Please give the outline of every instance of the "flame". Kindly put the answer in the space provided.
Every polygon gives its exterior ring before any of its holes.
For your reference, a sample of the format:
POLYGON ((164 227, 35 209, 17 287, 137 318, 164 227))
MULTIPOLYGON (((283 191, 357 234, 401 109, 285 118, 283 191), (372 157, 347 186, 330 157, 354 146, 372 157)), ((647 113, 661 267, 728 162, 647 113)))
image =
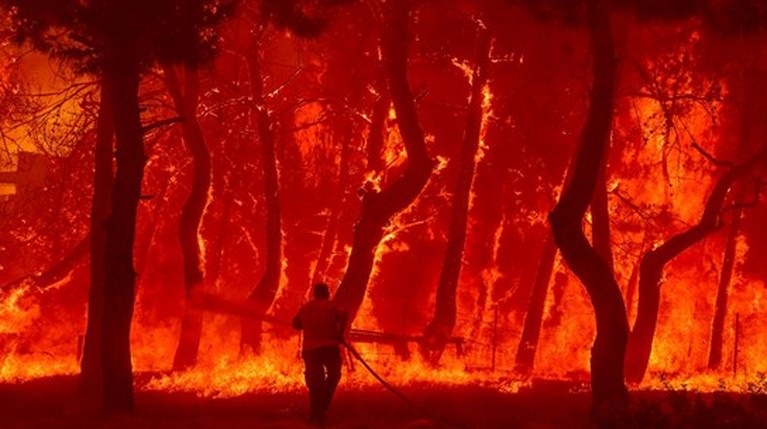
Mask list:
POLYGON ((26 285, 22 285, 6 293, 0 302, 0 334, 19 333, 24 332, 30 328, 40 316, 40 306, 36 299, 30 295, 30 288, 26 285))

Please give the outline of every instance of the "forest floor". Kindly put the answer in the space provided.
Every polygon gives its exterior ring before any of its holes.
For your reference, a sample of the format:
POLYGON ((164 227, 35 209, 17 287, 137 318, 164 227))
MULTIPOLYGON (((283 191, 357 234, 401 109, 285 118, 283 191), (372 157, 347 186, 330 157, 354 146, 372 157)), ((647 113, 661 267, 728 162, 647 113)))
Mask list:
MULTIPOLYGON (((21 384, 0 384, 0 429, 27 428, 184 429, 266 429, 311 428, 305 422, 307 411, 306 396, 302 390, 274 393, 253 393, 231 398, 218 399, 200 398, 190 394, 142 391, 136 392, 136 411, 134 416, 105 418, 87 412, 75 393, 76 382, 73 376, 34 380, 21 384)), ((406 405, 384 388, 353 390, 340 387, 328 417, 327 428, 340 429, 377 429, 381 428, 428 429, 459 427, 483 429, 504 428, 536 429, 553 428, 589 428, 589 392, 571 393, 568 389, 547 387, 523 389, 516 393, 503 393, 494 389, 472 386, 448 387, 432 386, 410 386, 401 390, 424 409, 441 417, 435 418, 406 405)), ((720 393, 656 392, 632 392, 633 428, 767 428, 767 395, 720 393)))

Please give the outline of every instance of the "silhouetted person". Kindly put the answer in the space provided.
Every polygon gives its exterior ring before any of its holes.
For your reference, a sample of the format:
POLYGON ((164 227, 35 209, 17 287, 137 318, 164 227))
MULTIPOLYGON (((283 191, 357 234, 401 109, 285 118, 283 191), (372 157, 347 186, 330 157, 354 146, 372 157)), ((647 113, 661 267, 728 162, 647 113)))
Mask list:
POLYGON ((302 355, 305 365, 305 380, 309 391, 311 411, 310 422, 318 424, 322 423, 341 376, 341 368, 342 364, 340 347, 349 315, 329 299, 329 287, 323 283, 317 283, 313 289, 314 299, 303 305, 291 323, 296 330, 303 330, 303 340, 302 355))

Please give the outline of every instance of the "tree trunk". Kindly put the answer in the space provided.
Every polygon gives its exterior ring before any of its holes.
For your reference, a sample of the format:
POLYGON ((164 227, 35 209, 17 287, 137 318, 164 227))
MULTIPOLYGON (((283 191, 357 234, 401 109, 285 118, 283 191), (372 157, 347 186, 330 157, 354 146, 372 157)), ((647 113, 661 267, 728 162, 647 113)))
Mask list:
MULTIPOLYGON (((534 366, 534 361, 541 330, 546 297, 558 250, 553 234, 549 234, 544 244, 531 294, 520 340, 515 357, 515 370, 525 375, 531 374, 534 366)), ((575 157, 573 157, 564 174, 564 186, 568 185, 572 179, 573 165, 575 157)), ((559 314, 557 309, 553 309, 553 314, 559 314)), ((593 212, 594 203, 595 197, 591 203, 593 212)), ((555 305, 560 304, 556 300, 555 305)))
POLYGON ((336 246, 339 218, 346 202, 347 190, 347 184, 349 181, 349 165, 350 147, 352 135, 349 124, 345 125, 343 135, 341 136, 342 144, 339 165, 339 172, 336 196, 332 204, 325 233, 317 261, 312 273, 311 279, 311 283, 315 284, 323 281, 333 252, 336 246))
POLYGON ((562 194, 559 201, 549 216, 554 237, 565 261, 582 282, 591 299, 596 318, 596 337, 592 348, 591 361, 592 405, 595 418, 600 424, 624 419, 629 396, 623 377, 623 362, 628 333, 628 322, 621 292, 609 265, 587 240, 583 231, 583 217, 593 195, 602 163, 605 156, 612 120, 616 74, 616 65, 608 10, 601 0, 588 0, 587 4, 590 33, 593 51, 593 79, 588 116, 582 134, 571 181, 562 194))
POLYGON ((112 109, 111 86, 107 81, 108 76, 105 72, 102 78, 95 150, 93 193, 90 224, 90 287, 89 291, 87 323, 80 369, 79 387, 81 392, 89 397, 97 395, 101 388, 101 332, 105 283, 105 262, 106 230, 111 202, 111 191, 113 179, 114 137, 114 121, 112 109))
POLYGON ((480 29, 479 34, 476 63, 472 78, 472 84, 462 148, 459 160, 457 182, 452 198, 452 214, 445 256, 443 262, 436 294, 435 312, 432 319, 425 328, 423 350, 432 364, 437 364, 452 333, 456 320, 456 293, 463 260, 470 198, 476 163, 476 156, 480 143, 483 119, 483 106, 484 96, 483 91, 487 83, 487 68, 489 60, 491 37, 486 30, 480 29))
POLYGON ((535 282, 533 286, 520 340, 515 359, 515 370, 528 376, 532 371, 541 329, 546 296, 557 253, 557 247, 554 237, 550 234, 545 241, 542 254, 538 265, 535 282))
POLYGON ((665 265, 678 255, 704 238, 718 227, 720 220, 719 216, 726 197, 734 182, 746 174, 764 158, 767 152, 764 150, 742 164, 731 169, 718 180, 706 202, 703 214, 698 224, 674 236, 642 257, 639 270, 639 291, 637 310, 637 317, 630 335, 625 361, 626 376, 629 382, 639 383, 645 374, 651 352, 657 321, 660 299, 660 284, 665 265))
POLYGON ((178 232, 183 257, 185 288, 187 302, 182 319, 180 337, 174 358, 173 370, 182 370, 193 366, 196 362, 202 328, 202 312, 194 309, 188 303, 196 289, 202 287, 204 276, 202 256, 200 228, 204 211, 208 203, 208 198, 211 182, 211 157, 196 116, 196 111, 199 99, 199 79, 197 70, 190 66, 185 67, 184 80, 184 90, 182 91, 176 70, 171 66, 164 67, 166 84, 174 102, 177 112, 183 117, 182 128, 184 142, 193 159, 193 177, 192 186, 181 212, 178 232))
MULTIPOLYGON (((263 162, 264 186, 266 213, 266 236, 265 263, 264 272, 259 282, 247 297, 261 313, 265 314, 274 300, 279 287, 282 265, 282 238, 278 175, 276 155, 276 139, 273 127, 273 120, 263 99, 263 79, 260 68, 259 49, 259 42, 256 38, 253 44, 254 52, 248 56, 248 70, 254 106, 251 111, 252 122, 256 129, 263 162)), ((241 353, 249 351, 255 353, 260 352, 261 328, 261 322, 256 320, 243 319, 240 349, 241 353)))
POLYGON ((391 103, 390 98, 386 92, 385 87, 385 79, 381 79, 379 87, 380 92, 373 109, 368 138, 366 146, 367 166, 368 171, 380 171, 384 168, 382 156, 385 143, 386 121, 388 118, 389 110, 391 103))
MULTIPOLYGON (((639 260, 634 264, 633 264, 631 273, 626 287, 625 300, 627 311, 627 318, 630 322, 634 317, 634 305, 635 297, 637 294, 637 289, 639 281, 639 275, 641 260, 641 255, 639 260)), ((648 244, 649 235, 648 235, 647 231, 644 231, 639 254, 643 255, 648 244)), ((629 344, 631 341, 631 337, 629 337, 629 344)))
POLYGON ((733 213, 732 218, 728 233, 720 275, 720 280, 715 305, 708 360, 708 368, 712 370, 718 369, 721 363, 722 357, 723 335, 724 323, 727 312, 728 290, 730 286, 735 261, 737 242, 737 237, 740 231, 740 227, 743 209, 738 207, 733 213))
POLYGON ((409 0, 391 0, 384 5, 386 25, 381 44, 383 66, 385 70, 391 98, 397 117, 397 124, 404 143, 408 158, 405 172, 388 187, 380 192, 371 191, 363 194, 360 218, 355 226, 353 245, 346 272, 334 297, 335 301, 350 312, 352 322, 364 298, 375 256, 375 251, 392 216, 409 206, 425 186, 432 172, 433 164, 427 153, 424 137, 419 123, 415 103, 407 79, 409 0))
MULTIPOLYGON (((597 178, 595 190, 593 194, 591 202, 592 232, 592 244, 594 248, 602 257, 607 263, 613 273, 614 271, 613 258, 610 237, 610 227, 609 210, 607 188, 607 156, 605 156, 602 162, 597 178)), ((605 151, 609 151, 609 146, 605 151)))
POLYGON ((143 143, 143 132, 140 120, 138 97, 140 65, 138 61, 130 56, 130 50, 112 46, 108 51, 111 56, 106 59, 105 73, 109 74, 110 91, 112 95, 116 144, 116 173, 112 191, 111 208, 106 234, 104 308, 101 336, 102 349, 103 405, 107 413, 130 413, 134 410, 130 340, 130 331, 134 305, 136 274, 133 263, 133 249, 138 205, 140 198, 145 159, 143 143))

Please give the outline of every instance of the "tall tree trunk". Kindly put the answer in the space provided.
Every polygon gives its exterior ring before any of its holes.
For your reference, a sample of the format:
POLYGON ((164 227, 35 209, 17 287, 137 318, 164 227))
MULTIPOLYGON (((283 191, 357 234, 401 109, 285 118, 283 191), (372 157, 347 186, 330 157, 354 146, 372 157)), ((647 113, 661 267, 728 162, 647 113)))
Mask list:
POLYGON ((202 328, 202 312, 193 308, 188 303, 196 289, 202 287, 204 276, 201 243, 200 228, 204 211, 208 203, 208 197, 211 184, 211 157, 201 129, 197 120, 196 110, 199 102, 199 79, 197 70, 190 66, 185 67, 183 92, 176 70, 170 65, 164 68, 166 84, 174 102, 177 111, 183 118, 182 127, 184 143, 193 160, 193 177, 192 186, 181 212, 178 232, 183 257, 185 288, 187 302, 182 319, 180 337, 174 358, 173 370, 181 370, 193 366, 196 362, 202 328))
POLYGON ((765 159, 767 152, 763 150, 744 163, 732 168, 717 181, 707 200, 699 223, 669 239, 661 245, 645 253, 640 262, 637 317, 630 335, 625 361, 626 378, 629 382, 636 383, 641 381, 647 369, 657 322, 660 299, 661 278, 666 264, 687 249, 700 241, 717 228, 720 222, 720 213, 726 197, 734 182, 746 174, 761 161, 765 159))
POLYGON ((101 332, 105 283, 105 266, 106 230, 111 202, 111 191, 113 179, 114 137, 114 122, 112 108, 111 85, 107 80, 109 76, 105 73, 102 77, 94 161, 93 193, 90 223, 90 285, 88 303, 87 323, 80 369, 79 387, 81 392, 88 396, 97 396, 102 384, 101 354, 101 332))
POLYGON ((130 50, 123 47, 113 46, 108 51, 105 70, 109 77, 106 81, 111 84, 109 90, 112 96, 116 142, 116 173, 112 191, 111 208, 106 234, 104 308, 101 336, 102 350, 103 406, 108 413, 129 413, 134 410, 130 340, 130 331, 134 305, 136 274, 133 263, 133 249, 138 205, 140 198, 145 158, 143 143, 143 132, 140 120, 138 97, 140 74, 139 61, 130 55, 130 50))
POLYGON ((625 417, 628 395, 623 376, 623 362, 628 333, 628 322, 621 292, 609 265, 587 240, 583 231, 583 217, 592 198, 607 146, 613 113, 616 72, 616 64, 609 15, 605 4, 599 0, 587 0, 588 20, 593 51, 593 79, 588 116, 582 134, 571 181, 562 194, 559 201, 549 216, 553 234, 565 261, 582 282, 590 297, 595 312, 597 334, 592 348, 591 361, 592 405, 595 419, 601 424, 625 417))
POLYGON ((341 212, 345 205, 348 188, 349 176, 349 167, 350 145, 352 136, 349 124, 345 124, 343 135, 341 136, 342 144, 339 163, 339 171, 337 188, 337 192, 331 207, 327 225, 320 251, 311 278, 311 283, 315 284, 323 281, 331 259, 332 253, 336 246, 339 219, 341 212))
POLYGON ((533 286, 520 340, 515 357, 515 370, 523 374, 528 375, 532 372, 535 356, 540 335, 546 296, 558 249, 554 237, 550 234, 545 241, 542 254, 539 263, 536 274, 535 282, 533 286))
POLYGON ((458 168, 458 177, 452 199, 452 213, 447 244, 436 294, 435 312, 432 319, 425 328, 423 350, 432 364, 437 364, 454 329, 456 319, 456 292, 463 261, 470 198, 476 163, 476 156, 480 143, 483 119, 484 90, 488 80, 487 73, 491 42, 491 37, 485 29, 480 29, 479 34, 476 61, 472 79, 471 93, 458 168))
MULTIPOLYGON (((278 175, 276 153, 276 139, 273 127, 273 119, 268 110, 263 97, 263 79, 260 67, 260 40, 254 36, 253 51, 248 57, 248 70, 254 106, 251 111, 252 122, 256 129, 263 162, 263 176, 266 212, 266 243, 264 272, 259 282, 247 297, 261 313, 266 313, 274 300, 279 286, 282 268, 282 235, 278 175)), ((256 320, 243 319, 242 323, 241 348, 241 353, 249 351, 256 353, 260 352, 261 328, 261 322, 256 320)))
POLYGON ((405 172, 388 187, 380 192, 371 191, 363 194, 360 218, 355 226, 353 245, 346 272, 334 297, 335 301, 350 312, 352 321, 364 298, 374 261, 376 249, 392 216, 409 206, 425 186, 432 172, 433 164, 427 153, 424 137, 419 123, 415 103, 407 79, 409 0, 390 0, 384 6, 386 25, 381 43, 383 63, 391 97, 397 117, 397 124, 404 143, 408 158, 405 172))
POLYGON ((720 275, 720 279, 716 299, 712 327, 708 360, 708 368, 712 370, 718 369, 721 363, 722 358, 723 338, 724 323, 727 312, 728 290, 730 286, 735 260, 737 243, 737 237, 740 231, 740 226, 742 217, 743 209, 739 207, 735 209, 732 215, 732 221, 729 227, 720 275))

